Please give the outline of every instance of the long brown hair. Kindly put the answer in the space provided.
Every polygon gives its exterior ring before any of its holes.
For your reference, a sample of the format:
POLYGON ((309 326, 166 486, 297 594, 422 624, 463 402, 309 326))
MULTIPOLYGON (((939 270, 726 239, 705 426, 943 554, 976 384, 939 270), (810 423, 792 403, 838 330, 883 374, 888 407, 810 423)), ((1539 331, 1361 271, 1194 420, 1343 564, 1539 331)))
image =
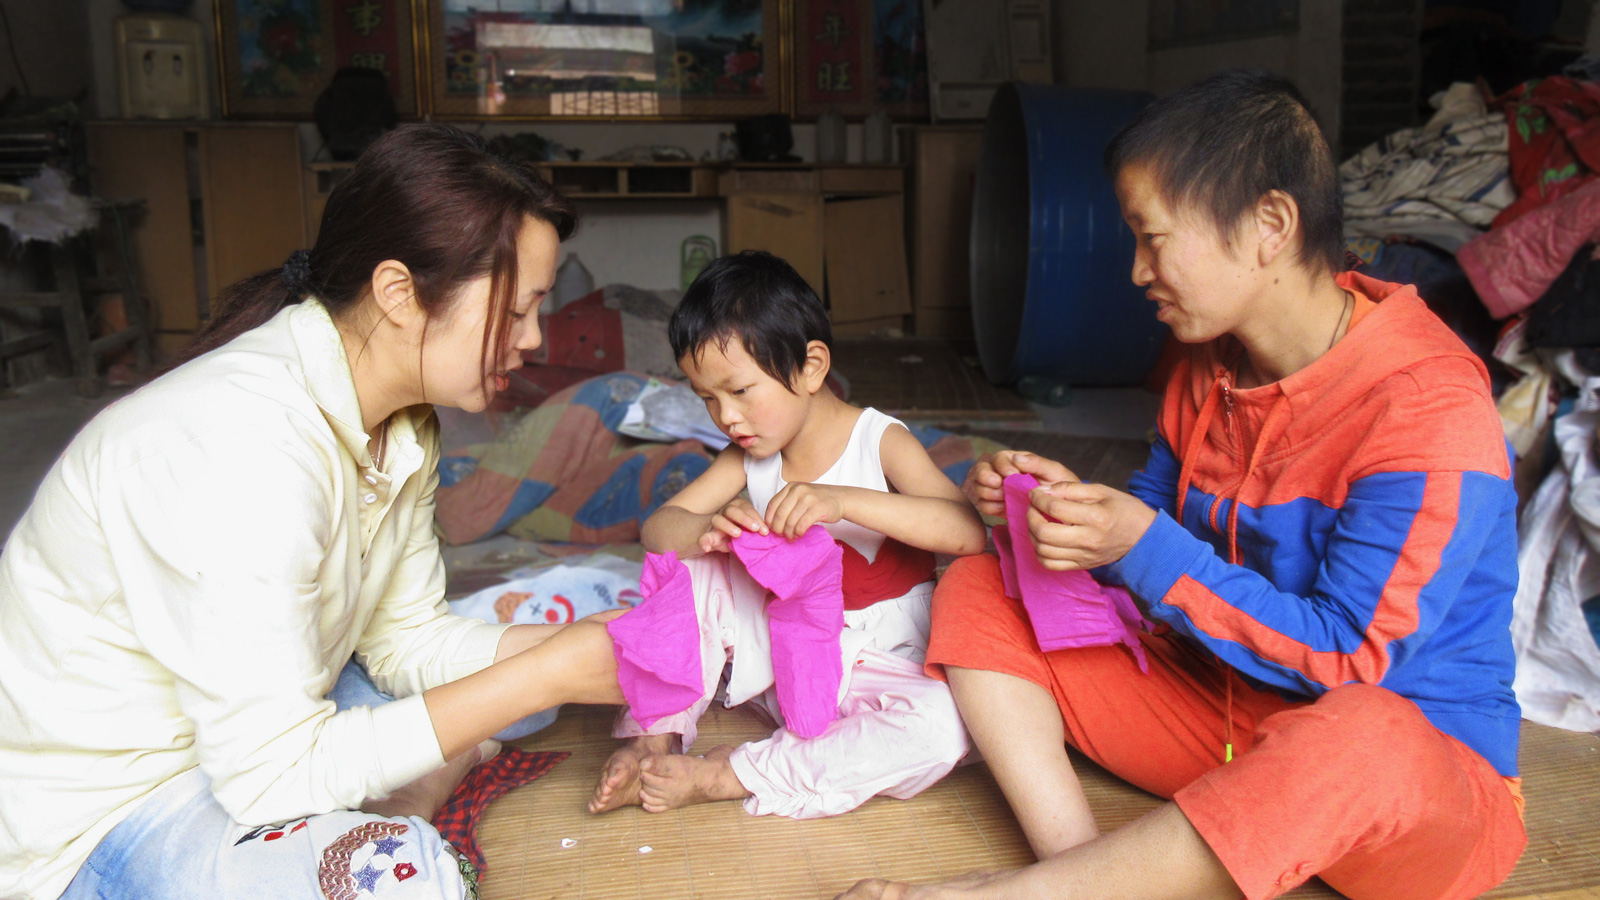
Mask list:
POLYGON ((410 270, 418 300, 430 320, 447 310, 462 285, 485 275, 491 276, 491 309, 484 334, 483 363, 501 358, 512 326, 510 310, 516 290, 517 238, 526 216, 550 223, 563 242, 575 232, 578 219, 574 205, 527 166, 493 151, 482 139, 454 127, 440 124, 409 124, 390 132, 371 145, 329 195, 315 246, 302 258, 245 279, 222 291, 215 312, 194 342, 171 363, 173 367, 205 353, 266 322, 286 306, 314 296, 337 318, 357 305, 367 292, 374 269, 385 260, 398 260, 410 270))

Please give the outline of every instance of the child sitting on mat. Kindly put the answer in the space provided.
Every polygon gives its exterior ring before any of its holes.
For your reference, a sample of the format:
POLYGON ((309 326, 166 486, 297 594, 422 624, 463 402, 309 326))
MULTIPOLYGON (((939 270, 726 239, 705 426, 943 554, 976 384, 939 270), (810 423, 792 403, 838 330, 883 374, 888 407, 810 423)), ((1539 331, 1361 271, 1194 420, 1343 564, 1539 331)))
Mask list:
POLYGON ((968 751, 967 738, 946 686, 923 673, 936 552, 961 555, 981 552, 986 540, 979 514, 903 425, 880 411, 849 406, 824 386, 830 366, 831 328, 820 300, 791 266, 772 254, 750 251, 714 261, 689 288, 668 326, 673 352, 718 426, 733 441, 703 474, 645 521, 642 540, 648 550, 687 558, 704 647, 712 648, 702 698, 685 711, 644 726, 625 710, 613 734, 629 741, 609 759, 588 807, 594 813, 636 803, 653 812, 711 800, 742 799, 747 812, 805 818, 844 813, 878 794, 908 799, 944 777, 968 751), (712 749, 703 757, 682 755, 694 742, 695 722, 709 705, 728 657, 727 706, 749 701, 780 723, 761 605, 766 596, 729 550, 744 532, 798 538, 814 525, 821 525, 843 548, 844 631, 840 638, 843 668, 836 720, 809 740, 782 726, 766 740, 712 749))

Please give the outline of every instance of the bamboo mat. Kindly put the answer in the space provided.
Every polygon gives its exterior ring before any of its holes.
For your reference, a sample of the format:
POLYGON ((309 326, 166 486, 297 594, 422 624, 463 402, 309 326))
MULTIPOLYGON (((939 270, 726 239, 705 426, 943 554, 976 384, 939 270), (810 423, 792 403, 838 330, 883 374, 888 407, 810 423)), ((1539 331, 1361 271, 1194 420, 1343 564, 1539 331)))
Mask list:
MULTIPOLYGON (((833 897, 859 879, 877 876, 910 882, 939 880, 972 871, 1016 867, 1032 862, 1032 854, 985 765, 965 766, 910 802, 877 797, 849 815, 806 821, 746 815, 738 803, 715 803, 652 815, 632 807, 593 817, 583 809, 603 763, 618 743, 610 737, 611 710, 570 706, 552 727, 517 744, 525 749, 565 749, 574 755, 540 780, 512 791, 491 806, 478 835, 489 862, 482 884, 483 900, 536 900, 540 898, 642 900, 783 900, 833 897)), ((1600 900, 1600 739, 1524 723, 1522 753, 1530 839, 1528 851, 1508 882, 1485 896, 1502 900, 1600 900)), ((1120 782, 1076 754, 1074 760, 1102 830, 1117 828, 1160 804, 1158 799, 1120 782)), ((770 731, 747 713, 714 706, 703 721, 697 750, 761 737, 770 731)), ((1284 896, 1302 900, 1340 896, 1317 880, 1284 896)))

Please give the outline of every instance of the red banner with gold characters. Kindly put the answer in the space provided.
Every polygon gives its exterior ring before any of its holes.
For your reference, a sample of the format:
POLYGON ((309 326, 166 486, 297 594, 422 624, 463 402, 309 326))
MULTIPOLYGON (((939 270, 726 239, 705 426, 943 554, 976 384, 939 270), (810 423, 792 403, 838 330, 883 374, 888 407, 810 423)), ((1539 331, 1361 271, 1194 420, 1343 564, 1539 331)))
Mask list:
POLYGON ((399 66, 410 63, 410 59, 401 59, 398 29, 401 19, 394 6, 407 0, 333 0, 334 16, 335 58, 338 67, 354 67, 375 69, 386 73, 391 91, 398 92, 402 83, 399 66))
POLYGON ((863 99, 867 95, 869 73, 864 66, 862 29, 870 29, 870 16, 865 15, 864 0, 812 0, 804 6, 805 14, 797 37, 804 46, 802 71, 798 74, 802 84, 796 85, 801 95, 812 101, 846 103, 863 99))

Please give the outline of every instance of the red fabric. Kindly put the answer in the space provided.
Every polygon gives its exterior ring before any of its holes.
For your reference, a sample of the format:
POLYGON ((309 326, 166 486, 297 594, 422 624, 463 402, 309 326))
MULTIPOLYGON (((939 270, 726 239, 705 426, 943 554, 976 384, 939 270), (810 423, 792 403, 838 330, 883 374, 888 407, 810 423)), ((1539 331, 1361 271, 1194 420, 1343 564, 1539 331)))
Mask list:
POLYGON ((606 373, 623 370, 627 366, 621 310, 606 308, 604 290, 597 291, 563 306, 552 314, 540 316, 540 326, 543 336, 541 346, 534 351, 524 353, 524 359, 530 363, 582 369, 594 373, 606 373))
POLYGON ((1456 257, 1491 316, 1501 319, 1521 312, 1538 300, 1559 277, 1583 245, 1600 242, 1600 181, 1590 181, 1587 185, 1518 219, 1505 227, 1498 227, 1462 245, 1456 257))
POLYGON ((1495 106, 1505 111, 1509 127, 1509 155, 1511 179, 1518 192, 1517 200, 1498 214, 1492 222, 1495 229, 1507 224, 1535 208, 1560 198, 1591 181, 1600 170, 1600 85, 1557 76, 1522 83, 1498 99, 1495 106))
POLYGON ((1005 597, 998 560, 988 555, 959 560, 948 569, 936 591, 927 671, 942 678, 944 665, 1003 672, 1049 689, 1061 710, 1068 742, 1114 774, 1152 793, 1174 799, 1250 900, 1274 897, 1317 875, 1354 900, 1452 900, 1477 896, 1507 877, 1526 844, 1518 779, 1504 779, 1479 754, 1433 727, 1413 703, 1381 687, 1353 684, 1333 689, 1314 702, 1290 702, 1271 692, 1257 690, 1176 634, 1141 636, 1151 665, 1142 677, 1130 653, 1120 646, 1092 647, 1045 653, 1038 649, 1020 602, 1005 597), (1225 710, 1231 709, 1235 760, 1223 765, 1225 710))
POLYGON ((474 767, 458 787, 444 807, 434 818, 433 823, 443 839, 471 861, 481 875, 487 872, 486 860, 477 843, 476 829, 489 804, 510 790, 541 777, 571 754, 563 751, 529 753, 514 747, 507 747, 492 760, 474 767))
POLYGON ((865 557, 847 543, 837 541, 843 549, 843 582, 844 610, 861 610, 878 602, 903 596, 916 586, 934 579, 935 559, 933 553, 886 538, 872 562, 868 562, 865 557))
POLYGON ((585 369, 561 366, 528 364, 510 373, 508 390, 495 393, 490 408, 497 413, 537 407, 561 391, 595 377, 596 373, 585 369))

